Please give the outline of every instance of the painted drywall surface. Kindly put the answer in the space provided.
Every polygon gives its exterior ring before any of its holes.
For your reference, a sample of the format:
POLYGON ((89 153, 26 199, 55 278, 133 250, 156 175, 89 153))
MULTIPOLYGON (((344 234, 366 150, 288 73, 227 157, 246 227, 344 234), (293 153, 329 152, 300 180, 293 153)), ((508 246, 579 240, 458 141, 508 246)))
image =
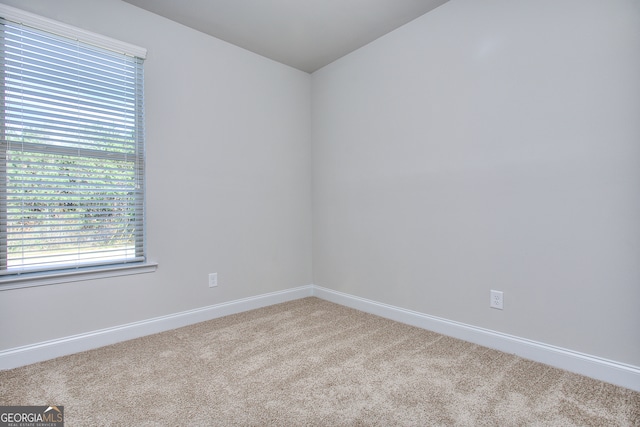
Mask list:
POLYGON ((454 0, 311 75, 314 241, 314 284, 373 300, 622 362, 640 366, 640 137, 640 2, 628 0, 504 1, 454 0), (489 308, 489 289, 504 290, 504 311, 489 308))
POLYGON ((148 48, 145 70, 147 164, 147 235, 149 259, 160 264, 155 273, 0 292, 0 350, 95 330, 311 283, 310 142, 310 76, 190 29, 117 0, 85 0, 30 1, 4 1, 18 8, 148 48), (208 289, 207 273, 219 272, 219 287, 208 289))

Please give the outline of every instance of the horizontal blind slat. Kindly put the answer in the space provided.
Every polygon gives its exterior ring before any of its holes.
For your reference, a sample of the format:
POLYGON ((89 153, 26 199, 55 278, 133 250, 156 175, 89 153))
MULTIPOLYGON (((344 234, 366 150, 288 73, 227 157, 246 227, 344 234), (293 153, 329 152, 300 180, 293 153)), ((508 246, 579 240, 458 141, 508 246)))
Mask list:
MULTIPOLYGON (((121 120, 130 120, 136 117, 137 112, 129 103, 121 102, 122 105, 118 104, 117 100, 112 100, 115 102, 107 103, 94 102, 87 100, 83 100, 83 110, 85 114, 106 115, 112 115, 115 117, 121 117, 121 120)), ((46 93, 47 105, 51 107, 56 107, 63 111, 74 106, 75 97, 71 94, 57 94, 50 91, 46 93)), ((30 102, 34 103, 39 102, 43 95, 39 89, 33 89, 30 85, 22 84, 20 88, 20 96, 23 102, 30 102)), ((13 111, 10 109, 6 109, 2 106, 2 112, 13 111)), ((132 98, 132 102, 135 102, 135 98, 132 98)))

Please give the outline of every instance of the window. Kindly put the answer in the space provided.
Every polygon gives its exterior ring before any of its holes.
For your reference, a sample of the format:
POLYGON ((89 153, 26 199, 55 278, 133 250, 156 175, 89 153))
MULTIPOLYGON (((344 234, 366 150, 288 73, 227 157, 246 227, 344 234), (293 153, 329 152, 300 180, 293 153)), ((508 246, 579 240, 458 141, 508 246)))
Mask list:
POLYGON ((0 5, 0 157, 0 280, 25 274, 139 262, 145 261, 143 95, 143 66, 144 50, 7 7, 0 5))

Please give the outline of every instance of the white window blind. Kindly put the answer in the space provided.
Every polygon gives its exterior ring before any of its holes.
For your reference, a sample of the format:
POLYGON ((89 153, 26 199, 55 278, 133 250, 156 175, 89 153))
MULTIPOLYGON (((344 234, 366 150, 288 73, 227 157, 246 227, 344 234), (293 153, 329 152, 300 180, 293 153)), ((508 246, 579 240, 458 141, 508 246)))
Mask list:
POLYGON ((25 273, 144 261, 144 149, 143 126, 143 62, 141 58, 116 52, 74 39, 57 35, 10 21, 4 15, 0 23, 0 277, 25 273))

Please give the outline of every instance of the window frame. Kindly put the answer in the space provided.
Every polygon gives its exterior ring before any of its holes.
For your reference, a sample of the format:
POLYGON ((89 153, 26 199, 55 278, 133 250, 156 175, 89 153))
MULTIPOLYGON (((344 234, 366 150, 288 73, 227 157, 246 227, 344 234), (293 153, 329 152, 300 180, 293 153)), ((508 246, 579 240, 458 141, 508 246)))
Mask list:
MULTIPOLYGON (((141 199, 143 215, 142 222, 142 241, 140 247, 143 251, 142 261, 126 261, 122 263, 113 263, 109 262, 97 265, 85 266, 79 265, 64 269, 60 268, 33 272, 22 272, 0 276, 0 291, 25 287, 46 285, 92 279, 150 272, 155 271, 157 267, 156 263, 149 262, 146 252, 146 200, 144 184, 144 169, 142 180, 143 186, 141 199)), ((0 17, 7 21, 77 41, 81 43, 143 60, 146 59, 146 49, 137 46, 43 17, 9 6, 0 4, 0 17)), ((144 164, 144 136, 141 134, 143 150, 141 156, 144 164)), ((0 261, 6 265, 8 255, 4 255, 0 261)), ((136 243, 136 253, 139 248, 136 243)), ((7 245, 5 241, 0 244, 7 245)))

